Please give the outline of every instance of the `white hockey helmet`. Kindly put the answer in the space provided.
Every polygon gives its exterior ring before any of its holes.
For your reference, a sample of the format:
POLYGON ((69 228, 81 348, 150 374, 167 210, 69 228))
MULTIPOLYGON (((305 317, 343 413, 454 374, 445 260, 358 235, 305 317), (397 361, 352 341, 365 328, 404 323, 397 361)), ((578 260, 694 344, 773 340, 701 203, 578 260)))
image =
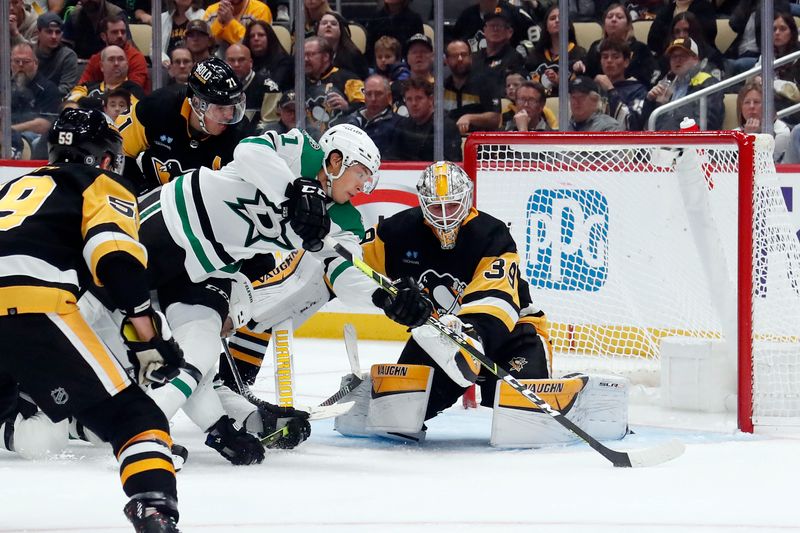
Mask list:
POLYGON ((442 249, 450 249, 455 246, 458 231, 461 225, 468 215, 473 203, 473 183, 465 172, 457 164, 447 161, 439 161, 431 165, 424 170, 417 185, 419 201, 425 220, 433 227, 440 242, 442 249))
POLYGON ((347 168, 357 163, 364 165, 370 172, 371 176, 363 185, 362 190, 366 195, 374 190, 378 183, 381 158, 378 148, 368 135, 361 129, 356 126, 348 124, 341 124, 329 128, 321 137, 319 143, 324 153, 323 166, 325 173, 328 178, 328 194, 331 195, 333 181, 341 177, 347 168), (328 172, 327 165, 329 156, 333 151, 338 151, 343 159, 342 165, 338 173, 334 175, 328 172))

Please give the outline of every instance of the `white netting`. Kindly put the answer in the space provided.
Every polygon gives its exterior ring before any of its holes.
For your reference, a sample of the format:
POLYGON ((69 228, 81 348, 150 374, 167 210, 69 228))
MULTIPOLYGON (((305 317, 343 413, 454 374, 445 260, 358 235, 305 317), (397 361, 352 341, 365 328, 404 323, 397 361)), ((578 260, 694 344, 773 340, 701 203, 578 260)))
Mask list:
MULTIPOLYGON (((582 370, 616 371, 650 382, 657 381, 659 342, 665 335, 721 339, 731 355, 731 369, 735 369, 737 289, 739 168, 740 148, 732 134, 726 143, 697 144, 650 137, 636 138, 636 145, 621 144, 618 138, 587 138, 585 144, 536 143, 536 135, 512 144, 483 144, 478 147, 476 166, 477 207, 508 223, 519 248, 523 275, 529 280, 534 301, 549 315, 557 368, 570 359, 582 370)), ((760 136, 756 141, 753 231, 753 283, 742 284, 753 293, 754 417, 800 417, 800 245, 789 224, 785 204, 776 183, 769 136, 760 136)))

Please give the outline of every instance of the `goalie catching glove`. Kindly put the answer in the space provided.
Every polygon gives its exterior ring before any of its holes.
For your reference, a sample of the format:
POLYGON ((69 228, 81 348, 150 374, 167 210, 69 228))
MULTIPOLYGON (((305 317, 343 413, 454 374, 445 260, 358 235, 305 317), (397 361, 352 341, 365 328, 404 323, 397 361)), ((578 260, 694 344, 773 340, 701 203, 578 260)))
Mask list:
POLYGON ((128 316, 122 321, 121 333, 128 350, 128 356, 139 384, 151 383, 164 384, 178 375, 180 368, 184 363, 183 352, 172 337, 171 331, 163 314, 150 308, 145 314, 151 321, 153 328, 156 333, 150 340, 144 341, 139 338, 136 329, 128 316))
POLYGON ((328 198, 317 180, 305 178, 298 178, 292 184, 288 185, 285 193, 287 200, 283 205, 283 216, 289 219, 290 225, 294 231, 302 240, 302 248, 312 252, 320 251, 323 247, 323 240, 330 230, 330 219, 327 212, 327 204, 328 198))
MULTIPOLYGON (((476 381, 480 370, 480 363, 467 353, 456 346, 454 342, 441 333, 433 326, 427 324, 412 330, 412 337, 450 378, 461 387, 469 387, 476 381)), ((440 322, 465 340, 471 345, 483 353, 483 346, 480 338, 471 326, 463 322, 457 317, 453 315, 445 315, 440 318, 440 322)))
POLYGON ((372 296, 372 301, 375 306, 381 308, 390 319, 409 328, 416 328, 424 324, 433 312, 433 306, 429 299, 425 296, 411 277, 404 277, 392 283, 398 292, 393 296, 383 289, 376 290, 372 296))

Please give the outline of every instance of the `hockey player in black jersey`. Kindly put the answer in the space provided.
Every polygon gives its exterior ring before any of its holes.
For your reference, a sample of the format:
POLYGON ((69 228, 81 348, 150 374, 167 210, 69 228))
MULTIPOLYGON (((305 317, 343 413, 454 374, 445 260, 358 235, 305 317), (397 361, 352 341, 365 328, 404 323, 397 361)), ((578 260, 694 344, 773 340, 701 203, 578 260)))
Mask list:
POLYGON ((117 122, 123 141, 123 150, 127 159, 124 175, 137 187, 139 193, 150 190, 182 175, 203 167, 218 169, 232 160, 234 149, 243 134, 233 126, 243 118, 245 107, 243 86, 230 66, 220 59, 213 57, 199 62, 192 68, 186 88, 169 87, 158 90, 133 105, 128 113, 119 116, 117 122), (135 160, 142 153, 141 168, 135 160))
POLYGON ((0 363, 0 375, 13 379, 54 422, 73 416, 110 444, 119 462, 120 477, 124 491, 131 499, 123 510, 137 531, 177 531, 178 510, 174 469, 170 452, 172 443, 166 418, 151 399, 128 379, 128 375, 81 316, 76 305, 78 295, 88 282, 104 285, 114 305, 126 314, 129 353, 140 363, 162 362, 160 374, 151 374, 151 380, 167 379, 183 359, 181 350, 168 336, 162 318, 152 310, 145 275, 148 254, 138 240, 139 218, 136 198, 115 172, 122 171, 121 138, 115 126, 99 111, 66 109, 49 130, 50 164, 0 186, 0 338, 5 339, 0 363))

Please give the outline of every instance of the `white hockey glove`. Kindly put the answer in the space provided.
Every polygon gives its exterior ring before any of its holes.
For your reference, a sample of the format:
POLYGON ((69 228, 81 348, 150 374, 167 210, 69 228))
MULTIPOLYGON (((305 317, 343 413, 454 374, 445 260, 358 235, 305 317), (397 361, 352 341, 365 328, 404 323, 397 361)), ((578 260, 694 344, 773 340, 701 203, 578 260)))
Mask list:
POLYGON ((180 366, 184 363, 183 352, 173 338, 165 316, 160 312, 150 308, 149 315, 157 335, 148 341, 143 341, 139 339, 135 328, 127 317, 122 321, 121 333, 128 350, 128 357, 133 366, 138 383, 144 385, 151 383, 163 384, 178 375, 180 366))
MULTIPOLYGON (((463 387, 469 387, 476 381, 480 370, 480 363, 468 354, 462 351, 449 339, 432 326, 427 324, 411 330, 412 337, 430 356, 437 364, 454 382, 463 387)), ((441 322, 455 333, 462 336, 474 347, 483 353, 483 346, 479 337, 469 325, 464 323, 457 317, 453 315, 445 315, 440 318, 441 322)))

